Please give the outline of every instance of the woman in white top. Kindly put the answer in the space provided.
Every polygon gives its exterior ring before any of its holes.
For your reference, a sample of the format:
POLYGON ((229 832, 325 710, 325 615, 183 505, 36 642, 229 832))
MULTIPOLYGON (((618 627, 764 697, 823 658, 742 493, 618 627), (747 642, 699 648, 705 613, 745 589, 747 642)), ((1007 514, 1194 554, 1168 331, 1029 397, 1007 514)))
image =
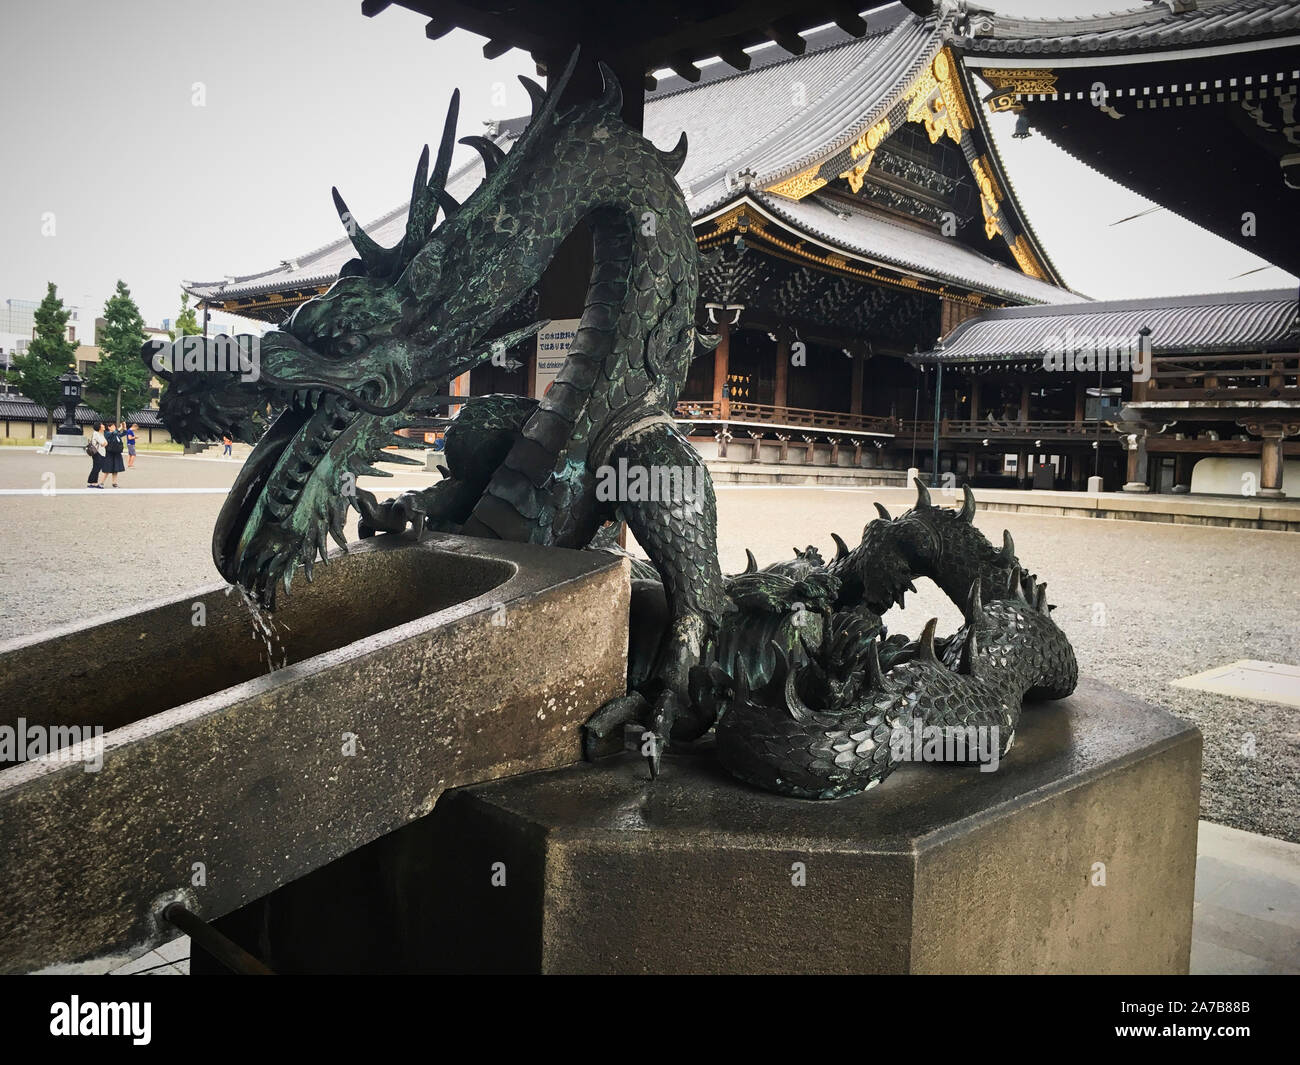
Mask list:
POLYGON ((100 488, 104 487, 99 483, 99 477, 106 454, 107 441, 104 432, 104 426, 103 422, 96 422, 90 441, 92 466, 87 483, 88 488, 100 488))

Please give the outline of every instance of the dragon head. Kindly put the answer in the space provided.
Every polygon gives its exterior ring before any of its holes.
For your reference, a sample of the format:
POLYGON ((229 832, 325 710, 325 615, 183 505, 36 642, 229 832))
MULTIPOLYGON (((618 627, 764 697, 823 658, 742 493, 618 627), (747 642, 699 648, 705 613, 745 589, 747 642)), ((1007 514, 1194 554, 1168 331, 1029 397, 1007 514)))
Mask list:
MULTIPOLYGON (((382 247, 359 227, 336 189, 334 202, 357 253, 327 292, 301 305, 283 326, 259 338, 237 337, 240 349, 256 351, 255 372, 193 363, 197 338, 181 338, 167 351, 148 352, 154 370, 170 381, 161 406, 163 420, 180 440, 232 432, 251 441, 258 418, 279 408, 241 471, 218 517, 212 540, 213 558, 221 574, 273 608, 278 584, 287 589, 299 564, 311 580, 313 562, 327 557, 327 533, 345 547, 343 525, 348 505, 359 507, 355 477, 380 473, 373 466, 384 447, 411 442, 393 434, 448 396, 430 396, 453 377, 523 341, 546 323, 540 322, 488 339, 531 282, 507 254, 482 255, 484 216, 509 172, 523 166, 483 137, 463 138, 483 156, 488 177, 462 206, 445 191, 455 140, 459 95, 453 95, 432 173, 427 145, 418 163, 405 233, 397 247, 382 247)), ((548 93, 522 78, 535 103, 534 126, 547 124, 563 84, 548 93)))

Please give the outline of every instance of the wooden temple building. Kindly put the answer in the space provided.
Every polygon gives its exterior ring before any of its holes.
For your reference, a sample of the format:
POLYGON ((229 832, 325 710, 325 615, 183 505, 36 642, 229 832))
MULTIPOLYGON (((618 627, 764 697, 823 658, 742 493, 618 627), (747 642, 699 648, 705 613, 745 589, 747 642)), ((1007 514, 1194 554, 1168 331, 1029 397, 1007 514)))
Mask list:
MULTIPOLYGON (((654 2, 656 34, 600 36, 586 4, 515 3, 508 20, 491 3, 409 1, 400 5, 428 14, 431 39, 458 25, 488 37, 485 56, 523 46, 544 69, 560 53, 556 41, 583 38, 585 62, 605 58, 627 85, 643 78, 646 93, 626 92, 625 116, 661 147, 687 132, 690 152, 679 177, 704 257, 697 322, 722 341, 693 365, 676 415, 719 474, 774 464, 834 466, 865 480, 902 481, 910 465, 981 485, 1081 488, 1097 472, 1108 490, 1187 488, 1200 457, 1259 457, 1261 492, 1280 492, 1287 437, 1300 434, 1297 295, 1293 290, 1100 303, 1069 289, 1032 229, 988 130, 991 113, 1018 111, 1018 135, 1045 135, 1088 165, 1290 271, 1300 270, 1300 147, 1295 106, 1300 77, 1300 6, 1271 0, 1168 0, 1114 15, 1068 20, 1009 19, 968 3, 680 5, 654 2), (1061 372, 1045 362, 1048 340, 1061 335, 1147 338, 1153 372, 1142 382, 1124 370, 1061 372)), ((206 307, 274 323, 331 284, 352 251, 344 237, 258 274, 186 286, 206 307)), ((579 231, 518 317, 578 317, 590 254, 579 231)), ((519 367, 482 366, 454 384, 454 394, 537 393, 546 384, 530 344, 514 352, 519 367)), ((483 177, 478 158, 454 172, 448 190, 461 200, 483 177)), ((366 229, 394 243, 406 223, 403 204, 366 229)), ((526 123, 525 117, 492 125, 488 135, 506 152, 526 123)), ((391 5, 367 1, 365 14, 391 5)))

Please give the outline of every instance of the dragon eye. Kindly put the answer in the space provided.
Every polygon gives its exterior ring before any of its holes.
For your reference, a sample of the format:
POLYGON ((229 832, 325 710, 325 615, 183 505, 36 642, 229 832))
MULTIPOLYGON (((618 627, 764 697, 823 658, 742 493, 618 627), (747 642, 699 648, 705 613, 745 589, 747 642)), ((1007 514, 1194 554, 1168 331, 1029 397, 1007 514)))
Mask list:
POLYGON ((342 335, 334 342, 334 349, 339 356, 352 356, 357 354, 367 346, 368 341, 364 335, 355 333, 342 335))

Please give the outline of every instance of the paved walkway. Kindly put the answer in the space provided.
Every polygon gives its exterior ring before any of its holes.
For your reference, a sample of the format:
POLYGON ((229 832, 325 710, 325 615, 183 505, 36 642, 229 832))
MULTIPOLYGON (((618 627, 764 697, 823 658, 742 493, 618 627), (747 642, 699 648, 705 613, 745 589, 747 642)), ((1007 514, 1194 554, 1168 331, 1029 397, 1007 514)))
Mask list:
POLYGON ((1192 974, 1300 974, 1300 846, 1202 821, 1199 834, 1191 968, 1192 974))

